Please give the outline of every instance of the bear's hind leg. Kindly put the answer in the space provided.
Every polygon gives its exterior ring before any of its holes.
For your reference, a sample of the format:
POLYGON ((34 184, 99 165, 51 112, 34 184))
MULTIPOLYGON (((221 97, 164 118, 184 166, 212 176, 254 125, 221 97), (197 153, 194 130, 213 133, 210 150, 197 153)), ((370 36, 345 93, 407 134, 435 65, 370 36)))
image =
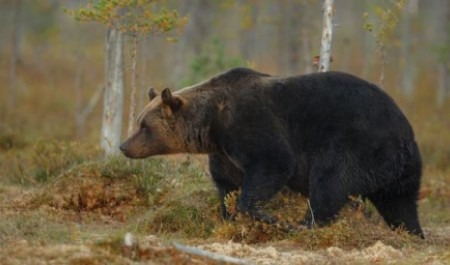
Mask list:
POLYGON ((348 202, 348 196, 351 195, 348 189, 344 184, 346 183, 345 179, 349 177, 344 174, 349 173, 344 169, 349 167, 342 158, 342 156, 336 155, 331 151, 328 151, 325 155, 317 158, 315 162, 312 163, 309 175, 309 206, 301 224, 311 228, 315 225, 323 226, 334 220, 343 206, 348 202))
POLYGON ((303 220, 301 224, 306 226, 311 229, 315 224, 319 226, 325 225, 333 221, 336 217, 341 209, 345 204, 348 200, 348 196, 340 190, 338 184, 333 181, 327 180, 329 181, 322 181, 319 187, 310 190, 309 203, 307 211, 303 220))

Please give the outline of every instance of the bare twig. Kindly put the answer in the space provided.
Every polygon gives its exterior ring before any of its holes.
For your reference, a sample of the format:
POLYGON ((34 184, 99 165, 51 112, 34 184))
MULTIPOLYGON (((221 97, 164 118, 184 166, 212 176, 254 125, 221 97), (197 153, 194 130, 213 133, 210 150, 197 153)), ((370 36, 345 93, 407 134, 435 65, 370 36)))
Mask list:
POLYGON ((102 95, 105 88, 103 85, 100 85, 91 97, 88 103, 83 109, 76 113, 76 124, 79 135, 80 133, 81 135, 84 127, 84 124, 87 118, 92 112, 97 104, 102 95))
POLYGON ((314 232, 314 228, 315 220, 313 210, 310 203, 310 202, 309 198, 307 201, 309 212, 310 210, 311 216, 311 228, 314 232))

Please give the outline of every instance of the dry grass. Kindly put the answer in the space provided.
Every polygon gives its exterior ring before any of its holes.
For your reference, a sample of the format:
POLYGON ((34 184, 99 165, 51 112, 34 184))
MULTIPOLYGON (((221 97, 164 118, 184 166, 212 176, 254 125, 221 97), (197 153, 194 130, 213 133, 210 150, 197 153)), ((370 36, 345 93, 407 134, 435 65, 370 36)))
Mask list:
MULTIPOLYGON (((427 78, 421 79, 415 98, 405 100, 395 91, 391 91, 413 124, 423 157, 425 167, 419 205, 420 217, 427 237, 424 241, 400 231, 390 231, 369 204, 365 208, 349 206, 344 209, 336 222, 329 226, 312 230, 288 230, 252 221, 247 216, 238 216, 233 222, 222 222, 219 217, 219 203, 214 186, 208 176, 204 157, 183 156, 151 159, 143 162, 133 162, 123 159, 104 161, 97 146, 100 111, 99 105, 87 122, 84 135, 75 136, 74 105, 67 80, 75 70, 69 66, 59 67, 49 54, 47 66, 54 69, 51 87, 41 81, 50 77, 29 65, 20 65, 21 87, 18 91, 20 103, 9 116, 1 116, 5 112, 4 105, 0 104, 0 260, 5 264, 67 263, 72 264, 130 264, 137 261, 154 262, 158 264, 215 264, 210 260, 183 253, 171 247, 171 242, 176 241, 198 246, 206 250, 239 257, 256 264, 291 263, 318 264, 342 263, 377 264, 393 263, 402 264, 450 264, 450 115, 450 103, 439 108, 434 106, 434 93, 428 88, 434 85, 433 73, 423 73, 427 78), (128 232, 135 234, 139 244, 132 249, 124 248, 123 237, 128 232)), ((284 190, 266 208, 285 223, 297 224, 307 209, 307 201, 296 194, 284 190)), ((99 81, 89 76, 85 81, 86 87, 96 87, 99 81)), ((82 95, 85 103, 91 91, 86 89, 82 95)), ((229 208, 232 212, 235 198, 229 197, 229 208)), ((0 79, 5 81, 5 74, 0 72, 0 79)))
MULTIPOLYGON (((336 222, 330 226, 308 230, 287 230, 254 221, 247 217, 239 215, 233 222, 222 222, 219 218, 219 203, 213 186, 203 170, 203 158, 188 157, 171 159, 153 159, 144 163, 135 163, 123 159, 87 161, 67 165, 67 170, 57 170, 38 185, 21 187, 8 180, 0 185, 1 199, 0 243, 4 250, 0 251, 0 257, 9 257, 10 264, 38 259, 58 261, 65 257, 72 262, 88 262, 95 264, 101 261, 118 264, 157 259, 159 264, 185 264, 196 261, 200 264, 214 264, 211 260, 196 257, 176 250, 169 244, 174 240, 196 245, 211 251, 240 257, 233 243, 248 249, 247 260, 262 264, 273 256, 291 262, 302 259, 306 264, 324 263, 334 258, 343 262, 354 260, 363 263, 368 259, 391 260, 416 263, 449 260, 450 234, 450 214, 447 210, 450 205, 448 189, 449 172, 427 167, 420 207, 421 217, 428 239, 421 240, 402 231, 390 231, 369 205, 364 208, 356 202, 345 208, 336 222), (130 257, 121 240, 128 231, 144 242, 149 234, 156 235, 158 247, 144 243, 130 257), (20 254, 11 255, 13 250, 20 254)), ((307 201, 300 196, 286 190, 281 193, 267 206, 267 210, 284 222, 294 224, 299 222, 307 208, 307 201)), ((236 199, 230 196, 227 202, 231 208, 236 199)))

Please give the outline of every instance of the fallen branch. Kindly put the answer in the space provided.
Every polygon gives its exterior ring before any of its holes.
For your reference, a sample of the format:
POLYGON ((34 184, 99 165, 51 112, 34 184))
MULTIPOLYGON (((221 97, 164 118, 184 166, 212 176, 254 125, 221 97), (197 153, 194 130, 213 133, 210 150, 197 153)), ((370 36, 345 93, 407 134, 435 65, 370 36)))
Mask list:
POLYGON ((87 105, 81 110, 80 109, 78 113, 76 113, 76 125, 78 133, 78 135, 81 135, 82 130, 83 132, 85 122, 88 116, 92 113, 103 93, 105 87, 102 85, 97 88, 97 89, 91 97, 87 105))
POLYGON ((244 260, 224 255, 211 252, 193 247, 187 246, 177 243, 173 243, 173 245, 177 250, 190 254, 208 258, 218 262, 222 262, 229 263, 246 265, 251 264, 244 260))

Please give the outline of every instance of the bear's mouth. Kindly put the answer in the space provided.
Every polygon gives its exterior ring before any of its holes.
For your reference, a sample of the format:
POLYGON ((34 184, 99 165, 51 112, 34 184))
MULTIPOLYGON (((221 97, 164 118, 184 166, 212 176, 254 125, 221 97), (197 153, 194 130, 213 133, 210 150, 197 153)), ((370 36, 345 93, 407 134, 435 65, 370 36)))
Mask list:
POLYGON ((128 158, 135 159, 142 159, 153 156, 158 155, 163 155, 175 153, 169 147, 161 143, 158 143, 158 146, 153 146, 143 145, 137 148, 136 148, 135 144, 134 144, 128 140, 127 140, 120 145, 119 149, 121 150, 122 154, 128 158))
POLYGON ((135 159, 143 159, 149 157, 149 155, 146 155, 142 153, 136 153, 138 154, 128 151, 130 150, 123 150, 121 147, 122 154, 128 158, 135 159))
POLYGON ((128 141, 124 141, 119 147, 123 155, 129 158, 139 158, 140 156, 132 152, 131 151, 130 145, 129 145, 128 141))

